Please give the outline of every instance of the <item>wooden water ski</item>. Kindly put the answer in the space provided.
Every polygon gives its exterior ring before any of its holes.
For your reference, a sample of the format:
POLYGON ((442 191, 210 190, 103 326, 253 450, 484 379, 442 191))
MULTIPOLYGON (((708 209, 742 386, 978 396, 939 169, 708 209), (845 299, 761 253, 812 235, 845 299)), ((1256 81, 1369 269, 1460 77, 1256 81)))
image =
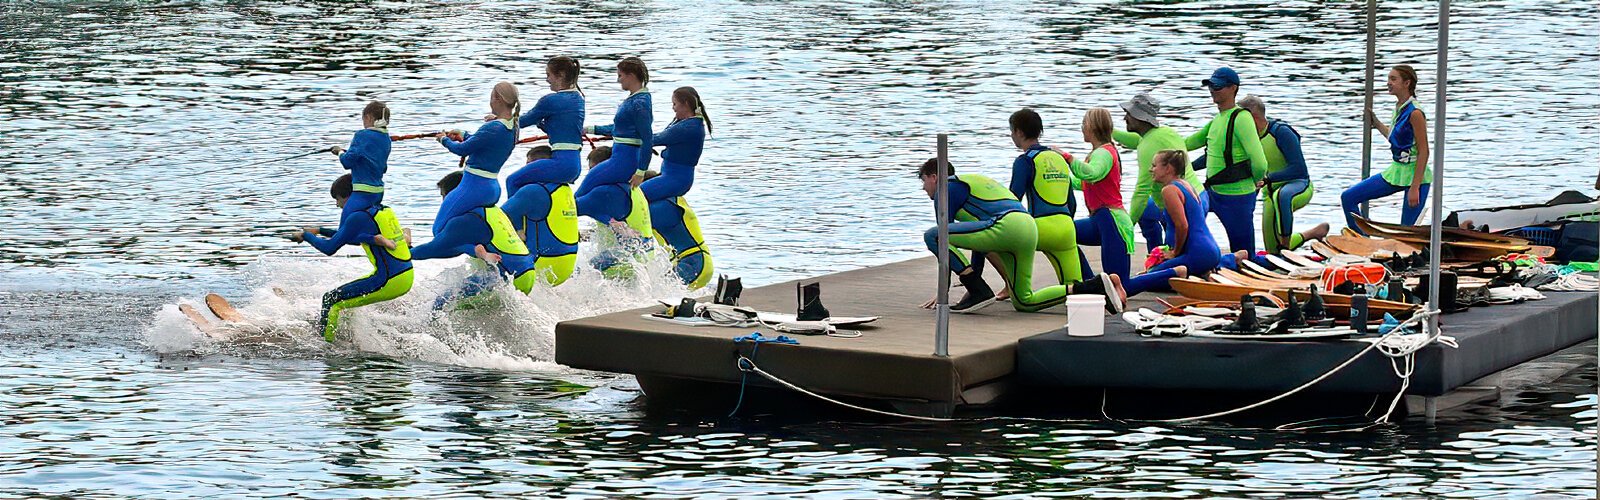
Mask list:
POLYGON ((179 311, 187 317, 199 331, 208 336, 215 336, 214 334, 216 327, 196 309, 192 306, 188 304, 180 304, 178 307, 179 311))
MULTIPOLYGON (((1450 241, 1470 241, 1496 243, 1514 246, 1527 246, 1531 243, 1526 239, 1458 228, 1441 227, 1441 238, 1450 241)), ((1377 233, 1399 235, 1405 235, 1417 238, 1427 239, 1431 237, 1431 228, 1427 226, 1411 226, 1377 222, 1354 214, 1354 219, 1360 228, 1369 234, 1377 233)))
POLYGON ((226 299, 215 293, 209 293, 203 298, 209 310, 220 319, 227 322, 245 322, 244 316, 237 311, 226 299))
MULTIPOLYGON (((1174 278, 1168 281, 1173 290, 1187 297, 1203 300, 1218 301, 1236 300, 1252 292, 1268 291, 1281 299, 1288 300, 1289 290, 1264 290, 1254 287, 1228 285, 1208 282, 1192 278, 1174 278)), ((1384 313, 1389 313, 1402 318, 1411 314, 1419 307, 1411 304, 1373 299, 1368 300, 1369 315, 1375 315, 1379 317, 1384 313)), ((1328 308, 1336 314, 1348 314, 1351 296, 1331 293, 1323 291, 1319 293, 1328 308)), ((1303 290, 1296 293, 1304 294, 1303 290)))

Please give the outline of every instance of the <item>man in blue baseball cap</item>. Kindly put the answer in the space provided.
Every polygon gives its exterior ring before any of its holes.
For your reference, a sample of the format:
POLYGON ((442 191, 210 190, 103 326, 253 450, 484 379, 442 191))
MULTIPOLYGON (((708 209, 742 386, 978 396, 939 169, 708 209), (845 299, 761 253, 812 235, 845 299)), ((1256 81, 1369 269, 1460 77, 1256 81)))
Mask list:
POLYGON ((1208 210, 1215 215, 1223 225, 1229 241, 1230 253, 1245 249, 1253 255, 1255 251, 1254 219, 1257 200, 1257 183, 1266 176, 1267 162, 1254 119, 1248 110, 1238 107, 1235 101, 1241 81, 1237 72, 1228 67, 1220 67, 1200 83, 1208 90, 1219 112, 1207 125, 1185 139, 1185 147, 1191 151, 1204 147, 1207 153, 1194 161, 1193 169, 1206 171, 1205 190, 1208 201, 1208 210))

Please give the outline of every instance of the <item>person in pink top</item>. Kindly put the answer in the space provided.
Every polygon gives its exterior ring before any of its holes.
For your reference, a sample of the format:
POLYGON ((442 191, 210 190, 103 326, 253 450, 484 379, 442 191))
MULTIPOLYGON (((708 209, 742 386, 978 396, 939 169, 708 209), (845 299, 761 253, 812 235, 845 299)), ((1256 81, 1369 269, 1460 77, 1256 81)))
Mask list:
MULTIPOLYGON (((1082 128, 1084 140, 1091 145, 1091 151, 1087 156, 1087 161, 1079 160, 1064 152, 1057 151, 1067 158, 1072 176, 1082 183, 1083 196, 1089 216, 1075 221, 1078 246, 1101 246, 1102 272, 1113 274, 1125 279, 1130 277, 1131 258, 1134 252, 1133 224, 1124 204, 1120 188, 1122 172, 1120 156, 1112 139, 1113 126, 1111 113, 1105 108, 1095 108, 1086 112, 1082 128)), ((1082 275, 1087 279, 1093 273, 1081 251, 1079 256, 1082 275)))

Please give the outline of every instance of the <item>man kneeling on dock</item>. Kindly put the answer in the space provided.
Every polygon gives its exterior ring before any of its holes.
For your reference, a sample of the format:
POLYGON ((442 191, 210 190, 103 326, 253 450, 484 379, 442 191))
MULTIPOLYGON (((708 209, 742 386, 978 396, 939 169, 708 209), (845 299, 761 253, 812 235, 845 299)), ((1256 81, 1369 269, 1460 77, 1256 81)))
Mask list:
MULTIPOLYGON (((1003 185, 991 178, 976 174, 955 175, 951 166, 947 186, 948 197, 950 270, 956 273, 966 292, 965 296, 950 308, 952 312, 970 313, 995 301, 993 291, 959 249, 965 249, 993 254, 998 258, 1000 270, 1010 288, 1013 307, 1020 312, 1037 312, 1063 303, 1068 293, 1092 293, 1108 295, 1108 309, 1120 313, 1125 301, 1119 278, 1103 272, 1101 279, 1067 286, 1053 285, 1036 291, 1031 288, 1031 275, 1038 236, 1034 221, 1015 196, 1003 185)), ((930 159, 919 168, 919 176, 929 197, 936 199, 937 177, 937 159, 930 159)), ((937 252, 937 227, 928 230, 924 237, 930 251, 937 252)))

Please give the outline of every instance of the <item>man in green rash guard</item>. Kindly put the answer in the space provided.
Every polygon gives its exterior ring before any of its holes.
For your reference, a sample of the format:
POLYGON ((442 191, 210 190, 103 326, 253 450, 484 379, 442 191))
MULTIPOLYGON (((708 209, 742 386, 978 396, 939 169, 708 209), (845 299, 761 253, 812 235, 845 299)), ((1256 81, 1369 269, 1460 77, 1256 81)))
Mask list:
POLYGON ((1257 183, 1266 176, 1267 163, 1254 120, 1248 111, 1236 106, 1235 100, 1241 82, 1238 74, 1230 67, 1220 67, 1201 84, 1208 89, 1219 112, 1207 125, 1185 139, 1185 150, 1206 149, 1206 154, 1195 160, 1193 169, 1206 169, 1207 177, 1204 185, 1210 212, 1216 215, 1224 227, 1232 253, 1244 249, 1253 255, 1255 251, 1254 217, 1257 199, 1257 183))
MULTIPOLYGON (((1124 147, 1136 150, 1138 163, 1137 179, 1129 205, 1130 218, 1138 223, 1141 233, 1147 241, 1147 251, 1175 242, 1174 226, 1154 185, 1152 170, 1153 161, 1157 153, 1164 150, 1185 150, 1185 140, 1174 130, 1159 124, 1160 103, 1146 92, 1141 92, 1128 101, 1120 104, 1125 113, 1126 130, 1113 131, 1113 140, 1124 147)), ((1192 187, 1202 185, 1193 169, 1187 169, 1184 178, 1192 187)), ((1203 208, 1205 200, 1202 193, 1200 200, 1203 208)))

